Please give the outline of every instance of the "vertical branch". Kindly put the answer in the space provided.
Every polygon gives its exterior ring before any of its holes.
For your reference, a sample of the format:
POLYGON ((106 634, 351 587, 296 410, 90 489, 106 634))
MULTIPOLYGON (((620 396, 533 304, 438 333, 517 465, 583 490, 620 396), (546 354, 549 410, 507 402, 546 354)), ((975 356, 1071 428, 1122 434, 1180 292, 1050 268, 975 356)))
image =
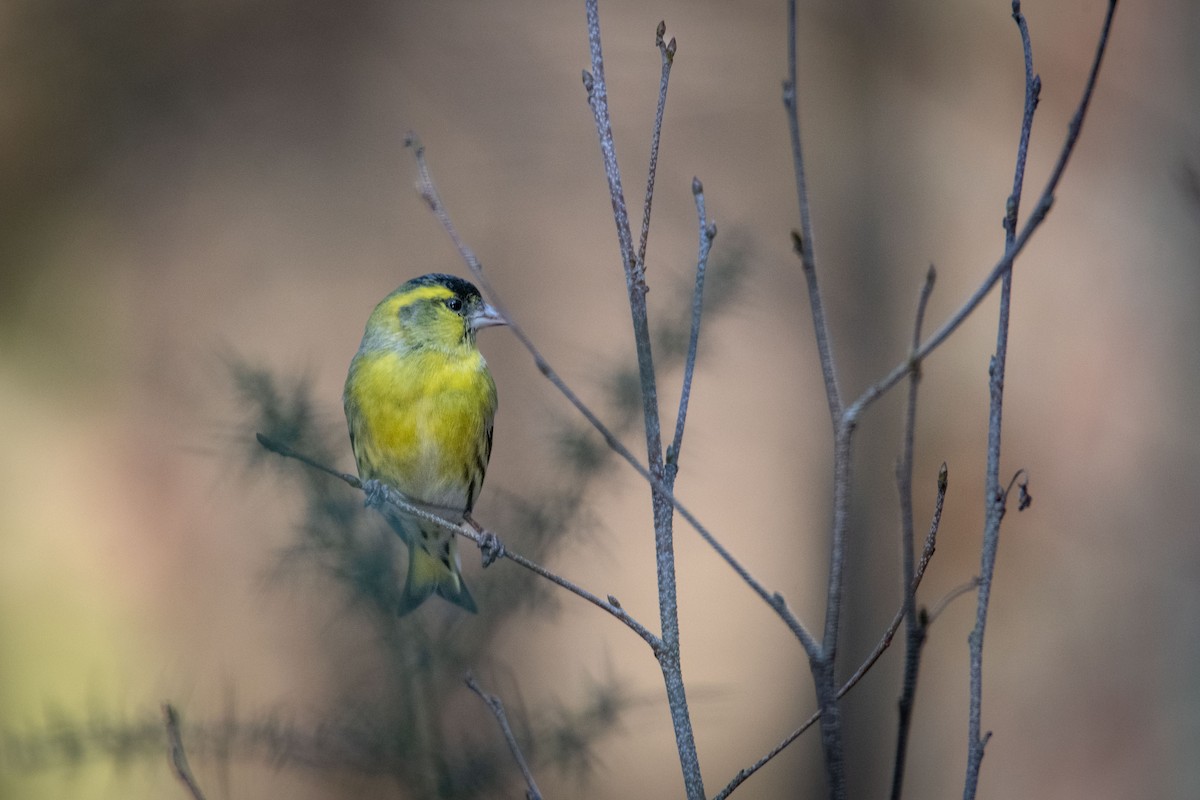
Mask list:
POLYGON ((646 191, 644 202, 642 224, 636 263, 641 274, 645 275, 645 258, 648 241, 651 211, 656 177, 658 155, 670 73, 676 49, 676 42, 673 36, 669 43, 664 43, 665 21, 660 21, 656 31, 656 44, 660 51, 662 67, 655 121, 653 128, 646 191))
MULTIPOLYGON (((424 149, 415 134, 409 133, 405 145, 412 148, 418 169, 420 194, 439 220, 482 290, 507 323, 507 328, 529 352, 537 368, 602 437, 605 443, 676 509, 680 515, 738 576, 780 617, 811 657, 818 649, 817 643, 779 594, 770 591, 750 573, 699 519, 674 495, 661 478, 656 478, 579 397, 548 362, 515 317, 511 314, 488 279, 478 258, 457 232, 436 188, 424 156, 424 149)), ((284 448, 260 435, 259 442, 268 449, 303 461, 359 488, 357 477, 339 473, 284 448)), ((631 618, 620 609, 596 598, 580 595, 630 624, 631 618)), ((634 628, 655 650, 662 644, 641 625, 634 628)), ((535 571, 535 566, 509 554, 510 558, 535 571)), ((557 582, 563 580, 548 572, 544 577, 557 582)), ((472 538, 469 529, 460 529, 462 534, 472 538)), ((562 585, 578 594, 577 587, 562 585)))
MULTIPOLYGON (((587 0, 585 5, 592 73, 584 72, 584 84, 593 113, 612 201, 616 227, 625 270, 642 394, 649 471, 653 479, 652 494, 662 647, 657 653, 665 684, 688 800, 699 800, 705 796, 681 668, 676 579, 673 543, 673 505, 669 492, 660 491, 665 475, 655 372, 653 366, 646 301, 645 264, 634 251, 609 114, 599 22, 598 0, 587 0)), ((664 66, 660 95, 660 106, 665 100, 666 83, 674 48, 660 45, 664 66)), ((646 225, 648 221, 653 184, 653 173, 647 181, 646 225)), ((661 126, 661 110, 656 119, 654 141, 658 142, 661 126)))
MULTIPOLYGON (((983 645, 1001 522, 1005 509, 1006 496, 999 484, 1004 380, 1006 365, 1012 278, 1012 263, 1002 274, 996 347, 989 366, 989 395, 990 401, 985 488, 985 526, 981 554, 976 623, 969 637, 970 665, 970 700, 968 726, 968 756, 963 800, 973 800, 976 794, 980 769, 989 733, 981 737, 982 669, 983 645)), ((1018 144, 1012 191, 1007 201, 1004 222, 1006 252, 1011 251, 1014 245, 1029 140, 1041 86, 1040 78, 1034 74, 1029 30, 1018 0, 1012 0, 1012 15, 1017 25, 1023 50, 1025 78, 1025 103, 1018 144)))
POLYGON ((912 477, 914 460, 916 409, 921 369, 915 355, 921 340, 921 332, 926 309, 936 278, 936 271, 931 265, 919 295, 911 349, 912 361, 901 458, 897 468, 897 481, 901 512, 902 583, 906 592, 903 610, 906 630, 904 671, 899 709, 898 731, 891 794, 892 800, 899 800, 902 791, 907 745, 922 649, 926 636, 925 621, 918 618, 915 599, 908 591, 914 580, 915 567, 912 477))
MULTIPOLYGON (((890 645, 895 634, 903 622, 908 604, 914 602, 915 595, 935 551, 948 483, 948 466, 943 463, 939 472, 934 510, 921 558, 917 564, 912 582, 907 589, 901 606, 880 638, 876 646, 854 673, 838 690, 836 696, 839 700, 864 677, 890 645)), ((739 771, 734 777, 712 800, 723 800, 747 779, 780 753, 821 718, 823 712, 819 709, 799 727, 752 765, 739 771)), ((967 588, 974 588, 976 582, 972 581, 967 588)), ((931 615, 925 627, 933 622, 931 615)))
MULTIPOLYGON (((1106 14, 1098 40, 1097 47, 1083 93, 1071 121, 1057 160, 1034 208, 1012 243, 981 284, 967 299, 919 348, 917 355, 922 360, 943 343, 977 307, 1006 272, 1011 269, 1013 262, 1045 219, 1054 201, 1054 195, 1077 144, 1084 120, 1087 114, 1107 47, 1118 0, 1109 0, 1106 14)), ((847 409, 847 415, 856 416, 900 381, 909 371, 907 359, 862 393, 847 409)))
POLYGON ((846 545, 845 541, 849 518, 849 497, 851 481, 851 449, 854 421, 843 418, 837 422, 834 453, 834 505, 824 634, 817 658, 810 658, 810 668, 814 681, 820 719, 820 728, 829 795, 832 800, 842 800, 846 797, 844 751, 835 667, 837 651, 846 545))
MULTIPOLYGON (((969 637, 970 665, 970 694, 967 766, 963 800, 973 800, 977 791, 978 779, 988 734, 981 736, 982 668, 983 645, 1001 522, 1005 509, 1005 496, 999 484, 1004 379, 1006 364, 1012 277, 1011 265, 1002 273, 996 348, 989 366, 989 393, 990 403, 985 481, 985 526, 981 556, 976 623, 969 637)), ((1012 0, 1013 16, 1018 27, 1024 55, 1026 94, 1014 174, 1013 188, 1007 202, 1004 223, 1006 252, 1013 249, 1029 139, 1040 90, 1040 78, 1033 73, 1031 43, 1028 28, 1018 0, 1012 0)))
POLYGON ((702 182, 694 177, 692 188, 697 211, 699 236, 695 286, 692 305, 692 314, 688 348, 685 361, 683 380, 673 439, 666 452, 667 486, 673 489, 680 453, 690 398, 691 387, 698 347, 698 342, 703 306, 703 291, 709 254, 717 232, 716 223, 708 221, 702 182))
POLYGON ((834 502, 824 635, 820 647, 810 652, 810 662, 820 714, 822 744, 830 797, 836 800, 845 797, 845 768, 835 669, 845 562, 845 536, 849 518, 848 506, 851 476, 851 448, 855 417, 845 414, 838 386, 835 365, 816 272, 811 216, 801 144, 797 90, 797 12, 795 0, 788 0, 788 75, 783 86, 783 100, 788 118, 801 228, 792 234, 795 248, 800 257, 807 285, 815 333, 834 436, 834 502))
POLYGON ((644 276, 634 274, 638 265, 633 246, 627 207, 617 160, 608 106, 606 81, 601 46, 597 0, 588 0, 586 6, 591 72, 583 71, 583 80, 589 104, 593 111, 606 177, 609 187, 620 250, 631 295, 633 282, 642 280, 644 276))
POLYGON ((822 370, 831 417, 835 429, 842 412, 842 405, 823 307, 817 279, 810 208, 806 180, 800 133, 797 90, 797 13, 795 0, 788 0, 788 76, 783 85, 783 100, 788 116, 801 227, 799 232, 792 232, 795 249, 800 257, 806 281, 822 370))

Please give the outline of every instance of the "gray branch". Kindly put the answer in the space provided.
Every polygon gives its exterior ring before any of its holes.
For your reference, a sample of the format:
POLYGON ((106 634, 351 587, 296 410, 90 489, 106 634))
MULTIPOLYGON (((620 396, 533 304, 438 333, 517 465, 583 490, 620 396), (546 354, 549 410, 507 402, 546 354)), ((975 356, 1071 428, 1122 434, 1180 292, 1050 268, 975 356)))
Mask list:
MULTIPOLYGON (((612 203, 614 220, 623 261, 640 379, 649 472, 659 484, 664 483, 665 473, 656 379, 652 356, 646 294, 644 251, 635 253, 609 113, 597 0, 588 0, 585 4, 591 68, 584 76, 587 98, 593 114, 612 203)), ((651 495, 654 526, 662 647, 657 655, 663 675, 688 800, 703 800, 704 789, 682 674, 673 534, 673 512, 669 482, 664 493, 653 487, 651 495)), ((647 238, 659 141, 669 73, 675 47, 662 45, 662 24, 656 38, 664 61, 644 210, 642 248, 647 238)))
POLYGON ((542 796, 507 718, 502 702, 499 697, 486 693, 480 686, 472 674, 468 674, 465 678, 465 683, 484 703, 496 719, 512 755, 520 770, 528 788, 526 795, 527 800, 542 800, 542 796))
POLYGON ((259 433, 255 436, 262 447, 281 456, 294 459, 334 477, 365 493, 369 504, 375 504, 377 494, 381 502, 389 504, 406 513, 428 521, 474 542, 480 549, 488 563, 498 558, 507 559, 584 599, 615 617, 640 636, 656 652, 662 647, 661 640, 622 608, 611 595, 605 600, 572 582, 504 546, 495 534, 472 524, 456 524, 410 502, 403 494, 391 487, 376 481, 363 482, 356 476, 332 469, 287 446, 259 433))
POLYGON ((204 800, 204 795, 191 771, 183 744, 178 713, 170 703, 163 703, 162 710, 168 745, 168 755, 170 764, 175 775, 194 800, 204 800))

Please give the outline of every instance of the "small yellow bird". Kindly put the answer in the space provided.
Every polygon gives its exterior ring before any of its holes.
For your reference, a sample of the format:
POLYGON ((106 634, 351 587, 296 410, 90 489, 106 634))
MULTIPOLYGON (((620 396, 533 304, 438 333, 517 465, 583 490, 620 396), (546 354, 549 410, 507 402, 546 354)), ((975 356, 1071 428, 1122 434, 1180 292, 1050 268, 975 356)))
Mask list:
MULTIPOLYGON (((391 485, 417 506, 453 522, 461 522, 470 513, 483 482, 492 447, 493 422, 497 404, 496 386, 475 341, 478 329, 505 323, 497 311, 483 300, 477 288, 465 279, 443 274, 428 274, 405 283, 377 304, 367 323, 360 347, 351 363, 344 390, 344 407, 360 479, 391 485)), ((384 513, 395 532, 409 545, 408 577, 397 612, 405 615, 435 593, 473 613, 478 609, 463 580, 454 533, 427 521, 387 506, 384 513)))

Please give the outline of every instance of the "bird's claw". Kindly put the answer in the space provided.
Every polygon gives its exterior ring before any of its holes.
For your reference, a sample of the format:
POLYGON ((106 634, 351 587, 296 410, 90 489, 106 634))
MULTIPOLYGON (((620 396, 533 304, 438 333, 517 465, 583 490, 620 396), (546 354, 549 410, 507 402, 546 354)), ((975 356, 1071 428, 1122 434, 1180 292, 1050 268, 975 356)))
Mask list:
POLYGON ((387 489, 383 483, 376 479, 368 479, 362 482, 362 489, 365 494, 364 505, 369 508, 382 509, 385 505, 387 501, 387 489))
POLYGON ((506 552, 503 544, 496 535, 489 531, 483 531, 481 541, 479 546, 482 554, 482 565, 485 569, 497 560, 504 557, 506 552))

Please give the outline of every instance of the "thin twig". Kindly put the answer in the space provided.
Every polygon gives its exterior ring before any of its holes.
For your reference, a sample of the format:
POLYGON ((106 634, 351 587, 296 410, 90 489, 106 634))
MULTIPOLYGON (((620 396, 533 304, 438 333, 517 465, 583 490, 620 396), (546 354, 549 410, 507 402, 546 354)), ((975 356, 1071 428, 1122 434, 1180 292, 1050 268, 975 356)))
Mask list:
MULTIPOLYGON (((1002 438, 1003 398, 1011 302, 1012 265, 1002 274, 995 354, 989 367, 989 387, 990 405, 985 483, 985 523, 977 597, 976 624, 969 637, 970 663, 970 698, 968 728, 968 754, 963 800, 973 800, 976 794, 986 740, 980 734, 981 721, 983 645, 992 580, 998 548, 999 532, 1007 495, 998 488, 1002 438)), ((1015 238, 1029 140, 1040 91, 1040 78, 1033 73, 1032 48, 1027 23, 1020 7, 1020 0, 1012 0, 1012 15, 1017 25, 1023 51, 1025 74, 1025 100, 1014 172, 1013 187, 1007 202, 1004 223, 1006 252, 1011 249, 1015 238)))
POLYGON ((527 800, 541 800, 541 795, 531 771, 525 759, 507 718, 502 702, 499 697, 484 692, 472 674, 468 673, 465 679, 466 685, 484 702, 498 722, 502 733, 528 787, 526 794, 527 800))
POLYGON ((793 233, 794 247, 800 257, 807 286, 812 318, 834 437, 833 514, 824 632, 820 645, 809 650, 809 663, 821 716, 821 736, 829 795, 834 800, 841 800, 846 795, 843 741, 836 689, 836 660, 846 552, 846 532, 849 521, 849 500, 854 419, 846 417, 837 379, 836 368, 817 275, 810 208, 800 134, 797 81, 797 10, 795 0, 788 0, 788 74, 783 86, 783 102, 787 112, 801 228, 793 233))
POLYGON ((659 92, 655 121, 652 131, 651 148, 640 238, 637 254, 638 271, 644 277, 646 268, 645 261, 650 225, 650 220, 662 126, 671 68, 676 50, 676 42, 673 36, 669 43, 664 43, 665 21, 660 21, 656 31, 656 45, 661 53, 662 65, 659 92))
POLYGON ((675 475, 677 471, 690 397, 692 380, 696 361, 703 304, 703 291, 709 254, 717 231, 716 225, 707 219, 703 186, 698 177, 694 178, 692 188, 697 211, 699 235, 698 253, 689 342, 685 363, 681 393, 674 435, 666 453, 667 471, 667 483, 673 488, 675 475))
MULTIPOLYGON (((916 359, 923 360, 945 341, 977 307, 1006 272, 1042 223, 1054 202, 1054 194, 1077 143, 1084 119, 1089 108, 1101 64, 1107 47, 1117 0, 1110 0, 1095 55, 1084 91, 1069 126, 1067 135, 1055 166, 1035 207, 1011 245, 975 291, 917 350, 916 359)), ((906 359, 885 376, 867 389, 846 408, 846 415, 856 420, 866 408, 898 383, 908 373, 910 359, 906 359)))
POLYGON ((258 433, 255 437, 263 447, 284 457, 292 458, 337 478, 366 494, 369 500, 376 491, 381 495, 381 500, 410 515, 415 516, 469 539, 477 545, 486 558, 505 558, 573 593, 612 615, 640 636, 657 653, 662 645, 660 639, 615 602, 602 599, 596 595, 508 548, 490 531, 467 524, 456 524, 410 502, 402 493, 387 485, 377 482, 366 485, 358 477, 331 469, 283 444, 258 433))
MULTIPOLYGON (((645 264, 634 251, 609 112, 597 0, 587 0, 585 5, 591 72, 583 72, 588 101, 593 113, 613 208, 613 215, 623 260, 640 382, 649 473, 661 484, 665 474, 656 378, 653 362, 646 298, 645 264)), ((673 540, 673 509, 668 492, 660 492, 652 485, 651 497, 654 525, 658 594, 663 647, 657 653, 662 672, 675 735, 685 789, 690 800, 703 800, 703 783, 681 668, 677 586, 673 540)), ((670 64, 674 48, 660 46, 664 61, 658 116, 656 120, 650 174, 647 185, 644 225, 648 226, 657 149, 670 64)))
MULTIPOLYGON (((914 466, 916 412, 921 370, 918 362, 914 361, 910 372, 908 400, 906 407, 902 451, 896 474, 901 513, 902 586, 910 586, 915 572, 913 500, 912 478, 914 466)), ((916 611, 915 597, 909 596, 904 611, 906 631, 904 672, 899 707, 898 731, 891 794, 892 800, 899 800, 902 789, 909 731, 922 650, 926 637, 926 631, 916 611)), ((919 347, 923 320, 936 278, 936 269, 931 265, 920 291, 913 329, 912 353, 919 347)))
POLYGON ((256 433, 256 440, 264 449, 282 456, 296 460, 312 468, 316 469, 340 480, 355 488, 362 489, 363 485, 358 476, 333 469, 295 450, 260 433, 256 433))
POLYGON ((1034 115, 1040 98, 1041 78, 1033 72, 1032 46, 1027 21, 1020 8, 1020 0, 1013 0, 1013 17, 1017 25, 1023 50, 1025 77, 1025 90, 1024 110, 1014 171, 1013 187, 1006 209, 1004 224, 1006 248, 1011 247, 1015 238, 1020 202, 1023 192, 1023 182, 1034 115))
MULTIPOLYGON (((895 615, 872 651, 853 674, 839 689, 836 696, 839 700, 866 675, 890 645, 905 617, 907 607, 913 600, 936 548, 936 539, 940 525, 948 482, 948 467, 943 463, 939 473, 935 506, 921 558, 918 562, 912 583, 895 615)), ((724 800, 747 779, 779 754, 821 718, 823 712, 819 709, 755 763, 739 771, 734 777, 712 800, 724 800)))
POLYGON ((979 577, 975 576, 969 580, 951 589, 929 609, 923 612, 925 619, 923 624, 927 627, 932 624, 951 603, 958 598, 976 589, 979 584, 979 577))
POLYGON ((831 417, 836 432, 842 412, 842 404, 823 306, 817 279, 811 215, 801 143, 797 90, 797 13, 795 0, 788 0, 788 75, 783 85, 783 102, 788 115, 794 169, 801 228, 793 234, 795 248, 801 259, 803 271, 808 285, 808 293, 818 349, 831 417))
POLYGON ((161 705, 168 743, 168 755, 170 764, 175 775, 188 791, 194 800, 204 800, 204 795, 191 772, 182 740, 178 711, 168 702, 161 705))
POLYGON ((452 224, 429 173, 423 150, 414 134, 409 133, 405 144, 413 147, 419 174, 420 192, 444 227, 472 274, 492 305, 505 320, 508 328, 530 354, 537 368, 602 437, 608 447, 630 466, 657 492, 664 497, 701 537, 767 605, 773 609, 798 639, 811 658, 819 646, 779 594, 768 590, 733 556, 695 515, 670 490, 663 481, 655 477, 581 399, 550 364, 510 312, 486 276, 479 261, 452 224))

